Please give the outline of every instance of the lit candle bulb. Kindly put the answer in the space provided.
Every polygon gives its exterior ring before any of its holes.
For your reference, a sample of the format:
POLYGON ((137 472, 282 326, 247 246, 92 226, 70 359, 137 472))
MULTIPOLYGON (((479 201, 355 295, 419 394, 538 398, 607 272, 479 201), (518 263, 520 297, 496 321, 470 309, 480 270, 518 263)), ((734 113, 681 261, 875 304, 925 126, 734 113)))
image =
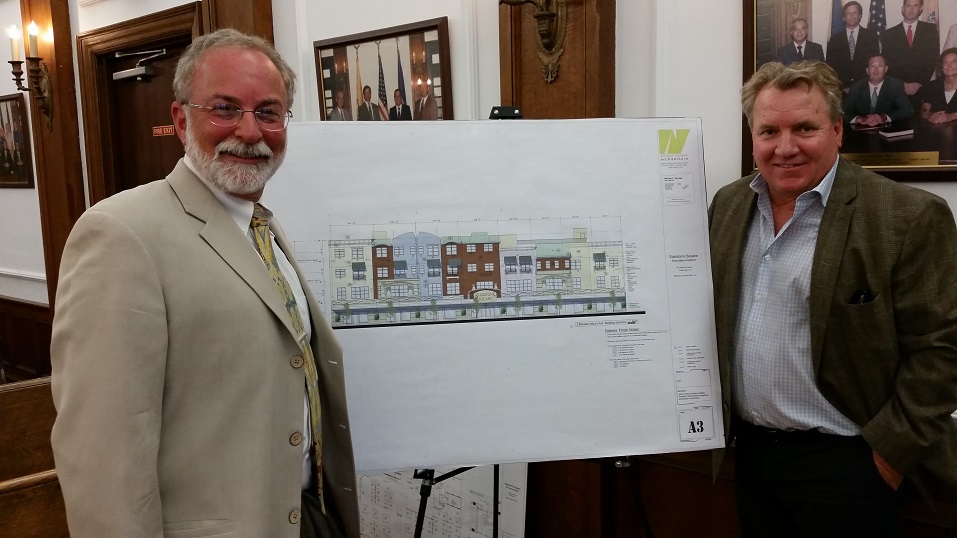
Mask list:
POLYGON ((37 37, 39 33, 39 27, 38 27, 33 20, 28 27, 28 40, 27 57, 37 57, 39 54, 37 42, 37 37))
POLYGON ((11 60, 16 61, 20 61, 20 53, 19 48, 20 32, 18 28, 14 25, 8 28, 8 34, 11 40, 11 60))

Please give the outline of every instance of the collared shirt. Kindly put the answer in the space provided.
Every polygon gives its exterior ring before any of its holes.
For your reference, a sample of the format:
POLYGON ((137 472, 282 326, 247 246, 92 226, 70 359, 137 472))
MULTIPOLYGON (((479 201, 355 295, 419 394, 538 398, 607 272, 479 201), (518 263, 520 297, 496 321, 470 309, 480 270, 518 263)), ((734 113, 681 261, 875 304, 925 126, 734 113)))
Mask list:
POLYGON ((817 428, 826 433, 857 436, 859 428, 830 404, 816 387, 811 352, 810 325, 810 282, 816 242, 821 222, 837 169, 837 161, 817 186, 797 198, 792 217, 776 234, 767 184, 759 174, 751 183, 751 187, 758 195, 757 208, 751 221, 742 262, 742 275, 732 363, 732 391, 736 413, 743 419, 757 425, 786 430, 808 430, 817 428))
MULTIPOLYGON (((210 183, 195 165, 188 156, 183 157, 186 165, 210 190, 249 241, 252 248, 256 249, 255 239, 250 225, 253 213, 254 206, 253 202, 230 195, 210 183)), ((312 329, 306 298, 302 286, 294 269, 275 239, 275 235, 270 230, 270 236, 277 263, 283 275, 289 284, 297 303, 306 334, 306 342, 310 342, 312 329)), ((306 490, 311 486, 313 462, 312 437, 308 395, 304 386, 304 403, 303 448, 302 477, 302 489, 306 490)))

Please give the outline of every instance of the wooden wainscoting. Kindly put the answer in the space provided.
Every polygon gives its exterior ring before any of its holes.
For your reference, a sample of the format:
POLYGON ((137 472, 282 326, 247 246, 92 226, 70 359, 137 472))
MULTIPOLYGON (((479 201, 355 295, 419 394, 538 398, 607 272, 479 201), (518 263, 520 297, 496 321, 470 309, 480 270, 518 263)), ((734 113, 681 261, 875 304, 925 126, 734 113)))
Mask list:
POLYGON ((56 474, 50 439, 50 434, 56 415, 50 387, 50 377, 0 385, 0 528, 3 536, 23 538, 55 538, 68 536, 64 504, 56 474))
MULTIPOLYGON (((21 381, 50 375, 50 347, 52 318, 50 308, 46 305, 0 296, 0 367, 7 382, 21 381)), ((0 428, 4 424, 0 420, 0 428)))

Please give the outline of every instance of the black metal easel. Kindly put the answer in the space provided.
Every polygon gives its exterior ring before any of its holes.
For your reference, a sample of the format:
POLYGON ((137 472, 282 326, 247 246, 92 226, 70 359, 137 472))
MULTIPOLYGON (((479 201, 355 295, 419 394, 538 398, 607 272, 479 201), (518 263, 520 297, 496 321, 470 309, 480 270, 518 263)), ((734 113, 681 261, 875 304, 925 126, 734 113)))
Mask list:
MULTIPOLYGON (((462 467, 436 477, 433 469, 414 469, 413 478, 423 480, 420 489, 420 500, 413 538, 421 538, 423 529, 424 521, 428 500, 434 485, 474 468, 475 467, 462 467)), ((498 538, 499 508, 500 467, 496 463, 493 467, 493 483, 492 538, 498 538)))

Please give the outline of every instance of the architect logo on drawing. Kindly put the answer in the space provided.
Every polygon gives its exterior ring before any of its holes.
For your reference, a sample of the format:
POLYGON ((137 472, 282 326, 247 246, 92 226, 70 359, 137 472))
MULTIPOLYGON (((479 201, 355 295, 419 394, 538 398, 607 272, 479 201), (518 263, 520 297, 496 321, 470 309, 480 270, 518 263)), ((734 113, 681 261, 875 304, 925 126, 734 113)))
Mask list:
POLYGON ((658 131, 659 139, 659 155, 677 155, 682 153, 691 129, 679 129, 673 130, 663 129, 658 131))

